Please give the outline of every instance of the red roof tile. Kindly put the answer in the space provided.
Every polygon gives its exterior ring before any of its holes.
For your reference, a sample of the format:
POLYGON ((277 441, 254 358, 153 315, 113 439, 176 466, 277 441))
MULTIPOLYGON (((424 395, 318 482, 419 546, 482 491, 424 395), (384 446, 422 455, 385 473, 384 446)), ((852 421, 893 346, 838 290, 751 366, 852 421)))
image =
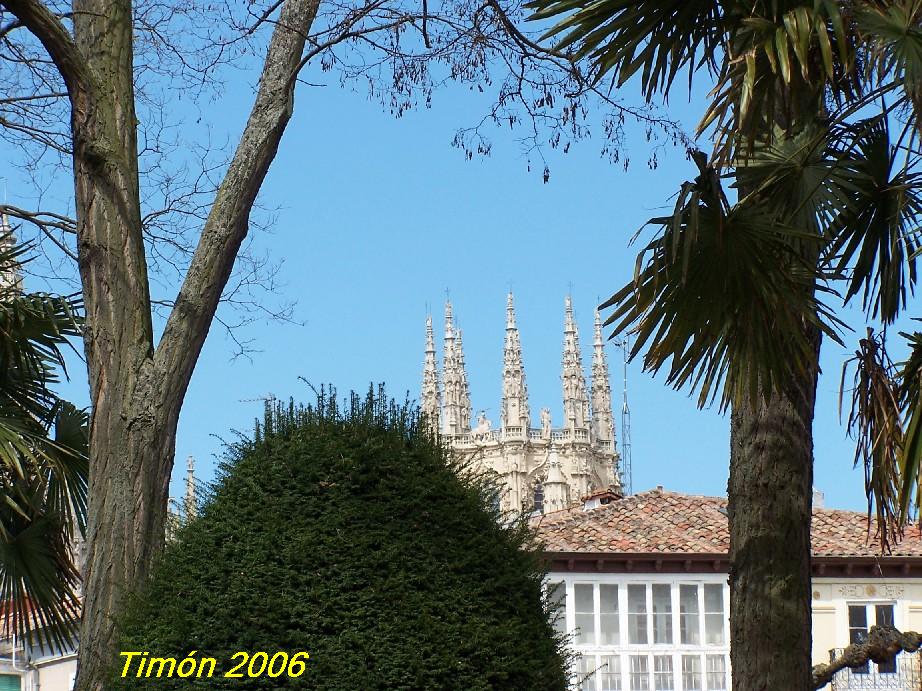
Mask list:
MULTIPOLYGON (((729 551, 729 533, 725 498, 690 495, 656 489, 630 496, 590 510, 576 508, 547 514, 533 521, 547 553, 615 553, 676 555, 681 554, 723 555, 729 551)), ((880 555, 880 543, 876 536, 873 521, 869 532, 866 513, 829 509, 813 509, 812 550, 814 557, 871 557, 880 555)), ((891 546, 889 556, 922 557, 922 532, 917 524, 906 529, 903 540, 891 546)))

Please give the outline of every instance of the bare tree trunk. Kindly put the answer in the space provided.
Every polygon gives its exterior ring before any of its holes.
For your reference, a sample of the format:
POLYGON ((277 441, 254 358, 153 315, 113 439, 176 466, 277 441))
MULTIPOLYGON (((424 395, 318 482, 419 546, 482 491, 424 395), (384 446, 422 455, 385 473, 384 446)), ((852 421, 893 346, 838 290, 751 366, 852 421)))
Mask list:
POLYGON ((84 577, 84 615, 80 651, 81 688, 99 688, 99 681, 118 654, 114 639, 114 619, 126 594, 145 581, 152 561, 162 544, 177 417, 182 398, 161 396, 155 368, 148 279, 141 224, 134 89, 131 0, 79 0, 74 3, 74 42, 94 80, 73 97, 74 168, 79 262, 87 315, 85 342, 91 392, 90 466, 87 561, 84 577))
POLYGON ((810 538, 813 474, 813 419, 817 380, 820 337, 815 331, 816 359, 810 364, 810 375, 753 409, 746 405, 734 409, 731 422, 731 453, 728 508, 730 529, 730 621, 732 684, 733 691, 806 691, 813 688, 812 669, 810 538))
POLYGON ((150 296, 141 221, 135 106, 131 0, 74 0, 73 37, 41 0, 3 0, 3 4, 41 41, 63 77, 71 103, 79 265, 86 308, 85 343, 92 404, 87 555, 77 691, 104 691, 106 673, 118 663, 116 620, 128 595, 142 587, 162 546, 178 416, 195 365, 248 226, 250 211, 292 114, 296 76, 303 63, 305 41, 317 12, 319 0, 284 0, 268 48, 254 105, 232 160, 217 193, 188 270, 159 343, 154 349, 150 296))

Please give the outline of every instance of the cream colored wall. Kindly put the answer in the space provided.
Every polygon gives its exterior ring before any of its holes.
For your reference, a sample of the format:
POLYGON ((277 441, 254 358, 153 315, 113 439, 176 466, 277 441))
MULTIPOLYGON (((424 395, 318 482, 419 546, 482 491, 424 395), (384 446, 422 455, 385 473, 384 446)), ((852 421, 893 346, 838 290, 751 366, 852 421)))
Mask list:
POLYGON ((813 664, 829 662, 829 649, 846 647, 849 643, 847 605, 855 603, 894 603, 894 625, 901 630, 922 631, 922 582, 918 579, 905 578, 869 579, 850 579, 814 578, 812 589, 813 635, 813 664))
POLYGON ((76 659, 65 659, 39 667, 39 691, 72 691, 71 681, 76 673, 76 659))

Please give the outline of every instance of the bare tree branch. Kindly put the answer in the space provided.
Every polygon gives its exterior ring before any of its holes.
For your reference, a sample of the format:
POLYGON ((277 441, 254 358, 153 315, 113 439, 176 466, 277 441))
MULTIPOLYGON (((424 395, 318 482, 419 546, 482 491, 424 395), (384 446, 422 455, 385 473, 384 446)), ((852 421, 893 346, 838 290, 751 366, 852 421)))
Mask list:
POLYGON ((307 33, 316 16, 318 0, 290 0, 285 5, 271 39, 254 105, 233 159, 219 189, 184 281, 155 353, 155 364, 164 381, 164 395, 173 396, 184 391, 237 255, 247 231, 250 212, 260 187, 277 150, 281 137, 293 111, 294 87, 293 76, 302 57, 307 33))
POLYGON ((35 35, 46 49, 59 70, 71 96, 77 91, 86 91, 89 83, 89 73, 87 65, 77 49, 72 37, 57 15, 48 9, 46 5, 39 0, 1 0, 0 5, 5 7, 17 17, 19 21, 35 35))

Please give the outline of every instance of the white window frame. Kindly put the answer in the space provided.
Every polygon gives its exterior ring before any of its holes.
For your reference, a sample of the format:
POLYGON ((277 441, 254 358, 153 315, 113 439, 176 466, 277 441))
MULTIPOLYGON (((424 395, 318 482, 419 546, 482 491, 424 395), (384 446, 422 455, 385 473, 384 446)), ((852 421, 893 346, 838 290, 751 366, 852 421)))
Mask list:
MULTIPOLYGON (((565 605, 565 622, 573 650, 579 655, 594 659, 593 670, 602 666, 604 656, 616 655, 620 657, 622 691, 631 691, 630 655, 646 655, 648 659, 649 689, 655 689, 654 655, 671 655, 675 691, 684 691, 682 675, 682 657, 689 655, 699 655, 703 691, 717 691, 707 686, 707 655, 721 655, 725 658, 726 688, 730 688, 729 631, 729 587, 726 573, 702 574, 607 574, 554 572, 547 577, 548 583, 563 582, 566 594, 565 605), (575 588, 576 584, 593 585, 595 644, 575 644, 575 588), (706 645, 706 619, 704 605, 704 585, 719 584, 723 586, 724 628, 722 645, 706 645), (648 644, 629 644, 628 611, 628 587, 632 584, 645 584, 648 644), (670 584, 672 644, 654 643, 652 592, 652 584, 670 584), (601 584, 618 585, 618 598, 619 644, 601 644, 600 589, 601 584), (681 644, 680 611, 680 585, 697 585, 699 644, 681 644)), ((588 687, 593 690, 602 687, 597 677, 588 687)))

